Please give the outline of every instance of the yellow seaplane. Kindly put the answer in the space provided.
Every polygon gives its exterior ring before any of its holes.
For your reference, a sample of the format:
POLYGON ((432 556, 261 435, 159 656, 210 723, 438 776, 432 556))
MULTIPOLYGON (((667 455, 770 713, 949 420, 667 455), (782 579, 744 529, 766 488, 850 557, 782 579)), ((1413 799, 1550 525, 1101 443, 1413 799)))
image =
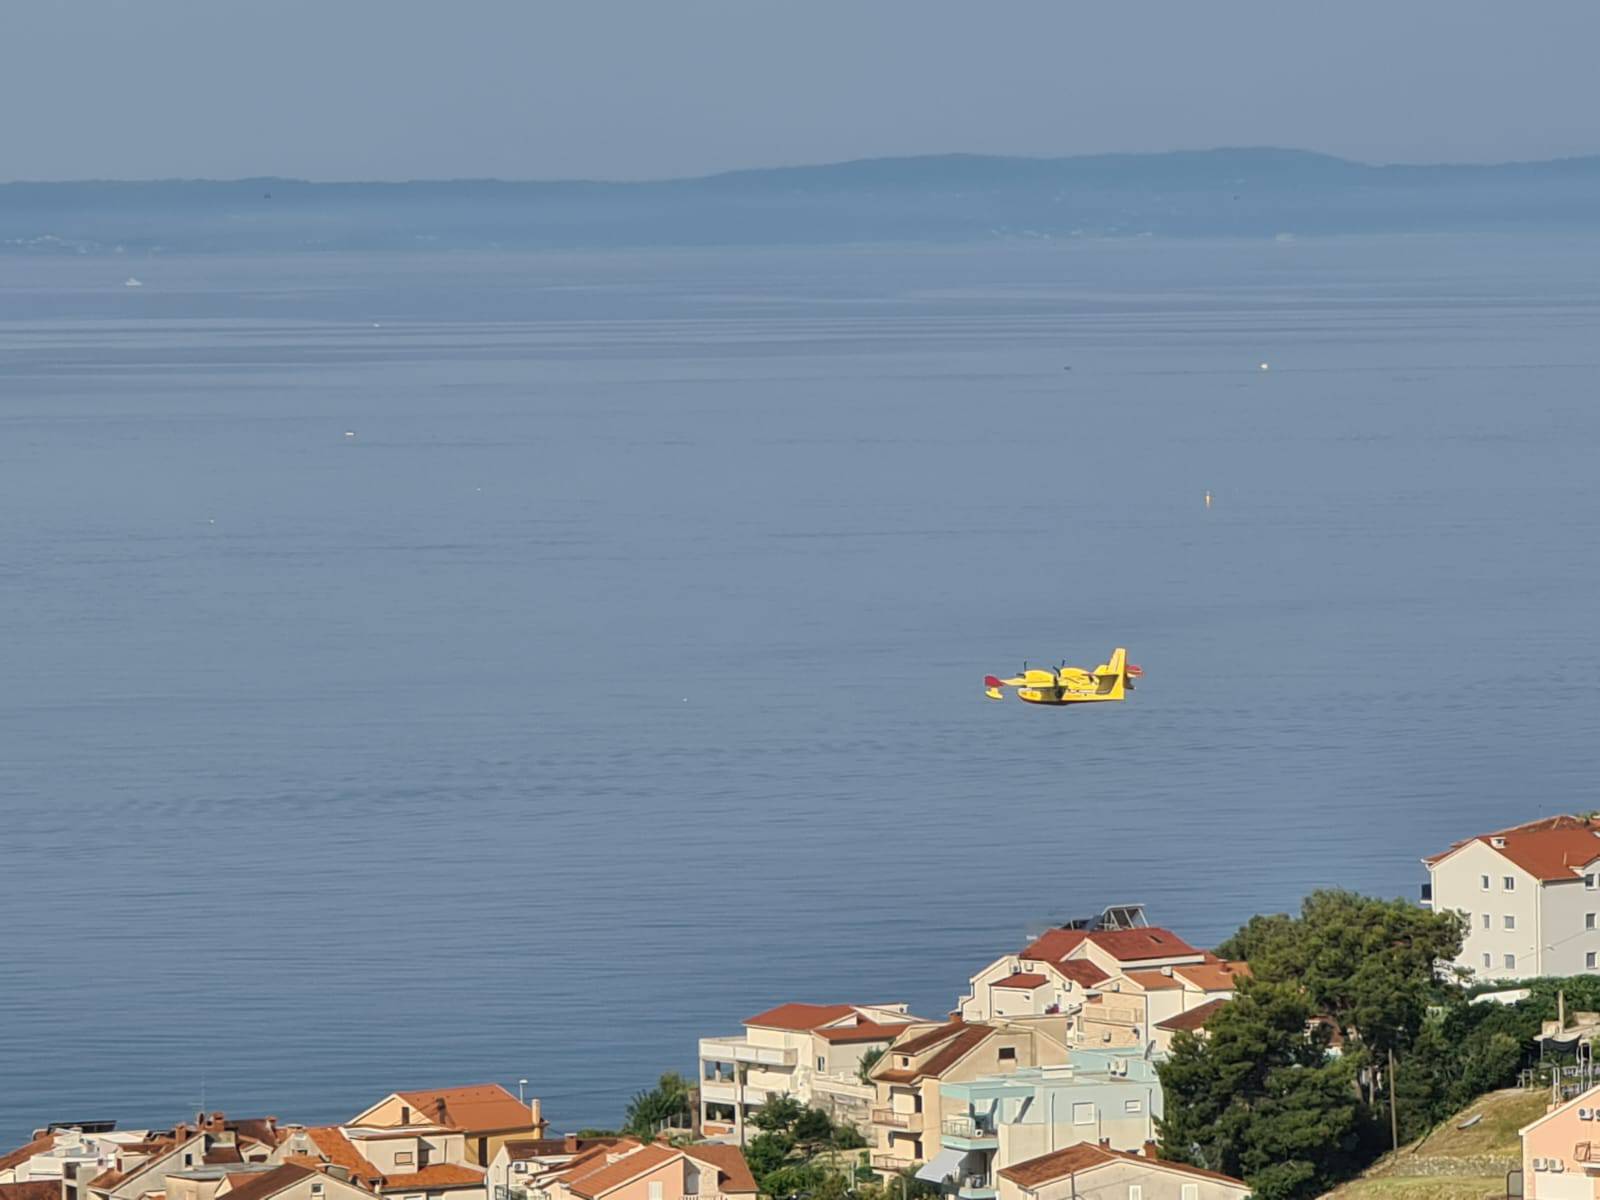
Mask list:
POLYGON ((1134 685, 1132 681, 1142 676, 1141 667, 1127 662, 1126 648, 1116 648, 1108 661, 1092 670, 1063 665, 1055 670, 1024 668, 1022 674, 1009 678, 985 677, 985 693, 990 699, 1003 700, 1005 687, 1015 688, 1018 698, 1028 703, 1046 705, 1066 705, 1091 702, 1122 701, 1134 685))

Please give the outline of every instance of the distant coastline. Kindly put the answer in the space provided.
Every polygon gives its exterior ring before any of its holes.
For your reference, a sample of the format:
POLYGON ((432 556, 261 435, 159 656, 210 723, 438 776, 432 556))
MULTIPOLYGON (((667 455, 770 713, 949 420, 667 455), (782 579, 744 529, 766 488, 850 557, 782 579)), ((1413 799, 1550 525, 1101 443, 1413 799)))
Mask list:
POLYGON ((1208 237, 1447 232, 1600 231, 1600 156, 1490 165, 1370 165, 1308 152, 1276 149, 1222 149, 1206 151, 1051 158, 994 157, 956 154, 737 171, 698 178, 645 182, 451 180, 398 182, 313 182, 285 179, 41 182, 0 183, 0 253, 166 253, 307 250, 528 249, 815 244, 1134 236, 1208 237))

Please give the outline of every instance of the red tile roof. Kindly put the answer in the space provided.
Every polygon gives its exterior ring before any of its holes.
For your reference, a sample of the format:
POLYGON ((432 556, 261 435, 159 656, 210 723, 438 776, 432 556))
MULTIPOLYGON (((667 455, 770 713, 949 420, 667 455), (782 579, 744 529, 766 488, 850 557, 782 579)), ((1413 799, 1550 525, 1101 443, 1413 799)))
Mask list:
POLYGON ((845 1043, 891 1041, 914 1022, 884 1023, 865 1021, 859 1021, 854 1024, 830 1026, 813 1030, 814 1034, 831 1043, 845 1043))
POLYGON ((317 1173, 304 1166, 286 1163, 268 1171, 242 1176, 243 1182, 230 1184, 235 1175, 229 1175, 230 1185, 227 1191, 220 1193, 229 1200, 264 1200, 317 1173))
POLYGON ((55 1143, 54 1135, 45 1135, 34 1140, 27 1144, 0 1156, 0 1170, 7 1170, 23 1164, 40 1154, 52 1149, 55 1143))
POLYGON ((1012 988, 1023 990, 1033 990, 1046 985, 1049 981, 1044 974, 1025 973, 1015 973, 996 982, 993 986, 997 987, 1012 988))
POLYGON ((951 1021, 927 1033, 919 1035, 906 1042, 891 1046, 879 1063, 887 1064, 896 1056, 906 1053, 916 1054, 935 1046, 941 1047, 922 1064, 905 1069, 873 1067, 871 1077, 889 1082, 912 1082, 919 1078, 939 1075, 959 1061, 995 1032, 994 1028, 986 1024, 951 1021))
POLYGON ((720 1181, 717 1190, 726 1194, 756 1193, 758 1188, 744 1156, 737 1146, 707 1143, 684 1147, 684 1153, 701 1162, 714 1166, 719 1171, 720 1181))
POLYGON ((469 1187, 483 1188, 485 1173, 481 1170, 470 1167, 450 1164, 437 1164, 424 1167, 412 1173, 390 1175, 386 1177, 383 1186, 385 1192, 469 1187))
POLYGON ((48 1179, 8 1183, 0 1183, 0 1200, 60 1200, 62 1186, 59 1180, 48 1179))
POLYGON ((485 1084, 442 1089, 401 1092, 396 1093, 412 1107, 415 1115, 466 1133, 483 1133, 533 1128, 531 1109, 500 1084, 485 1084))
POLYGON ((1429 865, 1434 865, 1463 847, 1478 842, 1486 845, 1539 880, 1549 882, 1580 878, 1584 868, 1600 857, 1600 825, 1585 817, 1562 815, 1547 818, 1457 842, 1446 851, 1422 860, 1429 865), (1493 846, 1495 839, 1503 840, 1503 846, 1493 846))
POLYGON ((893 1054, 917 1054, 954 1036, 964 1027, 964 1022, 952 1020, 944 1023, 895 1044, 892 1048, 893 1054))
POLYGON ((1144 927, 1135 929, 1098 931, 1088 935, 1088 939, 1123 963, 1165 958, 1197 955, 1202 953, 1171 931, 1158 927, 1144 927))
POLYGON ((569 1156, 569 1163, 590 1150, 619 1144, 623 1139, 612 1136, 575 1138, 575 1150, 567 1151, 567 1138, 561 1137, 509 1140, 503 1145, 512 1161, 523 1161, 544 1157, 569 1156))
POLYGON ((853 1006, 846 1004, 823 1005, 804 1003, 788 1003, 765 1011, 743 1021, 744 1025, 795 1031, 809 1031, 852 1015, 855 1011, 853 1006))
POLYGON ((660 1143, 632 1147, 613 1162, 610 1154, 597 1156, 597 1160, 587 1162, 557 1177, 573 1192, 592 1200, 642 1174, 664 1165, 679 1155, 679 1150, 660 1143))
POLYGON ((1212 1015, 1230 1001, 1224 998, 1217 998, 1157 1023, 1157 1028, 1169 1031, 1188 1031, 1193 1032, 1199 1030, 1212 1015))
POLYGON ((1083 988, 1092 988, 1105 981, 1111 976, 1092 962, 1087 960, 1066 960, 1054 964, 1054 969, 1083 988))
POLYGON ((1124 973, 1127 978, 1146 991, 1179 989, 1183 987, 1182 981, 1158 970, 1131 970, 1124 973))
POLYGON ((1196 955, 1201 953, 1171 931, 1157 927, 1142 927, 1137 929, 1086 931, 1080 930, 1054 929, 1046 932, 1023 949, 1019 957, 1059 964, 1086 942, 1091 942, 1124 963, 1163 958, 1196 955))
POLYGON ((1049 962, 1059 962, 1083 943, 1087 936, 1086 932, 1081 930, 1051 929, 1032 942, 1021 952, 1020 957, 1038 959, 1049 962))
POLYGON ((89 1181, 88 1186, 92 1189, 98 1189, 107 1190, 118 1185, 126 1178, 128 1173, 123 1172, 113 1168, 99 1174, 89 1181))
POLYGON ((206 1165, 214 1165, 237 1164, 243 1162, 243 1158, 237 1146, 219 1146, 203 1155, 202 1162, 206 1165))
POLYGON ((332 1164, 346 1168, 353 1177, 364 1182, 375 1184, 383 1178, 382 1173, 361 1154, 338 1126, 306 1128, 305 1132, 324 1159, 332 1164))
POLYGON ((1250 976, 1248 963, 1242 962, 1215 962, 1173 967, 1174 974, 1198 988, 1205 991, 1231 990, 1236 986, 1237 978, 1250 976))
POLYGON ((1081 1142, 1057 1151, 1022 1162, 1001 1170, 1000 1175, 1024 1188, 1033 1189, 1050 1182, 1119 1162, 1132 1162, 1152 1171, 1163 1170, 1223 1182, 1248 1191, 1248 1185, 1230 1177, 1187 1165, 1111 1149, 1087 1142, 1081 1142))

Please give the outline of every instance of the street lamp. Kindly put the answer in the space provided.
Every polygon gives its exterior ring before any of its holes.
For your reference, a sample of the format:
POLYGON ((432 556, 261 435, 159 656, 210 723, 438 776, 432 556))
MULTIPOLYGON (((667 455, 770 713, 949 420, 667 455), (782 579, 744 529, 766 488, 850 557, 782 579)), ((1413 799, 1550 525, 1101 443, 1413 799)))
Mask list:
POLYGON ((529 1081, 525 1078, 518 1079, 519 1097, 519 1103, 525 1103, 524 1090, 529 1081))

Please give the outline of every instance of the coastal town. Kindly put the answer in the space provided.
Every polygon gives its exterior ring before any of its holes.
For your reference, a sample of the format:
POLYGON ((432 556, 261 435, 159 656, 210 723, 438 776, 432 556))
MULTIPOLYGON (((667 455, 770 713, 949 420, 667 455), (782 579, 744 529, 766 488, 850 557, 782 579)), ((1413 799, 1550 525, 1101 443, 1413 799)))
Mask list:
MULTIPOLYGON (((1467 1023, 1535 1009, 1557 980, 1557 1017, 1540 1016, 1530 1045, 1514 1044, 1488 1085, 1519 1087, 1541 1104, 1542 1114, 1521 1129, 1521 1169, 1508 1174, 1505 1195, 1554 1200, 1600 1196, 1600 1082, 1592 1068, 1600 1015, 1565 1003, 1590 974, 1600 983, 1600 819, 1562 815, 1464 839, 1427 858, 1420 901, 1370 901, 1339 892, 1310 897, 1302 917, 1254 918, 1228 946, 1250 948, 1249 957, 1199 948, 1128 903, 1051 929, 975 969, 947 1015, 925 1019, 898 1001, 820 1003, 790 999, 698 1041, 696 1075, 656 1113, 640 1109, 617 1131, 557 1132, 536 1097, 494 1083, 392 1092, 336 1125, 204 1111, 160 1129, 122 1129, 115 1120, 42 1122, 29 1141, 0 1157, 0 1200, 714 1200, 742 1196, 935 1195, 970 1200, 1224 1200, 1307 1193, 1275 1182, 1271 1162, 1246 1179, 1207 1166, 1209 1117, 1172 1064, 1194 1071, 1236 1037, 1247 1011, 1280 997, 1276 1033, 1235 1061, 1268 1072, 1275 1036, 1300 1080, 1322 1071, 1345 1093, 1306 1113, 1335 1122, 1360 1103, 1400 1134, 1397 1062, 1426 1064, 1428 1023, 1455 1012, 1467 1023), (1367 960, 1344 963, 1352 976, 1418 964, 1437 989, 1409 1030, 1317 997, 1327 987, 1306 969, 1299 983, 1280 964, 1323 937, 1355 938, 1378 931, 1367 960)), ((1329 1127, 1328 1140, 1355 1154, 1352 1130, 1329 1127)), ((1227 1079, 1225 1103, 1246 1085, 1227 1079)))

